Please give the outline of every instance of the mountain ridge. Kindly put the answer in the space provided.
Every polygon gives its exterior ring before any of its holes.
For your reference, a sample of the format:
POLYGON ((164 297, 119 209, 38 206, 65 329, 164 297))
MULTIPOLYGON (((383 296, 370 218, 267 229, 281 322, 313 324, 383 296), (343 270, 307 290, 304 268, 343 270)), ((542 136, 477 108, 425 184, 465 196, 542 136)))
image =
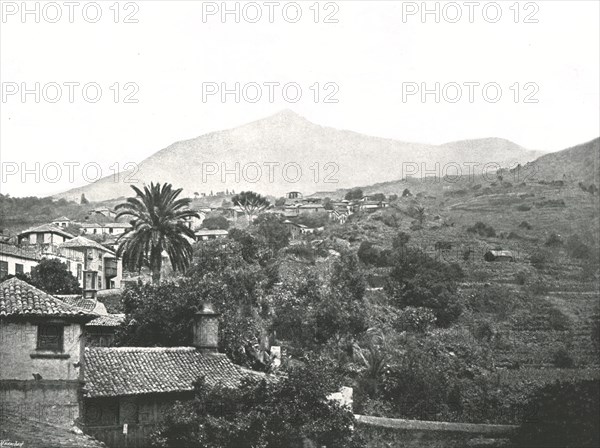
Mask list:
MULTIPOLYGON (((436 168, 435 164, 488 163, 492 162, 504 166, 534 161, 542 152, 528 150, 508 140, 494 137, 445 143, 441 145, 417 143, 366 135, 350 130, 339 129, 316 124, 291 110, 285 109, 277 113, 233 128, 209 132, 194 138, 175 142, 143 160, 135 177, 142 183, 153 181, 169 182, 184 189, 186 195, 215 193, 221 191, 255 190, 265 194, 280 195, 288 191, 313 192, 402 179, 407 163, 415 164, 425 169, 436 168)), ((77 200, 84 193, 89 200, 98 201, 131 195, 132 191, 124 181, 114 182, 114 176, 108 176, 93 183, 58 194, 53 197, 77 200)))

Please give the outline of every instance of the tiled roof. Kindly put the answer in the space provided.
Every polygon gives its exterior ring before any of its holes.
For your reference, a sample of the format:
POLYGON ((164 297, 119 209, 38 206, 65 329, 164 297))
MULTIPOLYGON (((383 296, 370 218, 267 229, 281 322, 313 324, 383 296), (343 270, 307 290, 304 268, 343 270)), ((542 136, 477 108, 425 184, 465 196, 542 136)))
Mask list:
POLYGON ((40 253, 34 248, 14 246, 14 245, 0 243, 0 260, 4 256, 12 256, 24 259, 39 261, 42 257, 40 253))
POLYGON ((106 252, 113 253, 113 251, 90 239, 80 236, 72 239, 64 242, 59 245, 60 248, 94 248, 106 252))
POLYGON ((61 217, 54 219, 53 222, 60 222, 67 221, 71 221, 70 219, 64 216, 61 216, 61 217))
POLYGON ((237 387, 244 376, 243 370, 231 362, 224 354, 214 353, 202 353, 193 347, 107 347, 86 347, 85 352, 85 394, 89 397, 99 397, 187 391, 193 390, 192 383, 203 374, 209 387, 219 384, 228 387, 237 387))
POLYGON ((24 235, 32 233, 53 233, 58 234, 64 236, 68 238, 73 238, 73 235, 63 230, 59 227, 53 224, 43 224, 36 227, 30 228, 19 233, 19 235, 24 235))
POLYGON ((67 316, 96 317, 97 315, 83 309, 69 305, 55 297, 42 291, 15 277, 0 283, 0 316, 67 316))
POLYGON ((87 323, 86 326, 96 326, 111 327, 115 327, 119 326, 123 322, 125 318, 125 314, 109 314, 107 315, 103 315, 87 323))
POLYGON ((80 308, 92 312, 96 306, 96 299, 88 299, 84 298, 80 295, 57 295, 55 296, 68 305, 80 308))

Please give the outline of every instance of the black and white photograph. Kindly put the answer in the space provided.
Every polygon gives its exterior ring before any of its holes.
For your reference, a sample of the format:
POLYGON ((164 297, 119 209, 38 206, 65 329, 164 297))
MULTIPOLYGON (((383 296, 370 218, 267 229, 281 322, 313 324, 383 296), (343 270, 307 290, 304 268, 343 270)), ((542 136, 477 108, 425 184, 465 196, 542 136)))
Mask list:
POLYGON ((203 1, 199 0, 0 0, 0 448, 600 448, 600 0, 401 1, 393 0, 203 1))

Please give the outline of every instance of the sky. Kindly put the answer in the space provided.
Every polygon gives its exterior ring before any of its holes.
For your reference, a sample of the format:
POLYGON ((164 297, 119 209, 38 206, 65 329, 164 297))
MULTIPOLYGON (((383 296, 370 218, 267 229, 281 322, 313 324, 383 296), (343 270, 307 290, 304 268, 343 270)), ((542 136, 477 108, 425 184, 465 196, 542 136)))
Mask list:
POLYGON ((557 151, 600 136, 600 31, 600 1, 478 2, 430 2, 374 1, 226 2, 174 1, 27 2, 25 12, 22 2, 1 1, 0 30, 0 130, 1 194, 48 196, 120 170, 128 163, 137 163, 173 142, 193 138, 208 132, 235 127, 289 108, 317 124, 405 141, 440 144, 463 139, 502 137, 529 149, 557 151))

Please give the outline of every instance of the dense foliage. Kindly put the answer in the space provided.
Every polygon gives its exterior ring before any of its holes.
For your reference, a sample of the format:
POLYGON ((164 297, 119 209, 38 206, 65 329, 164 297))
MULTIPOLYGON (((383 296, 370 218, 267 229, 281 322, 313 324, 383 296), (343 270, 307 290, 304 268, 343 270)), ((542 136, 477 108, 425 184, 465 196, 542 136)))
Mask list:
POLYGON ((269 448, 313 446, 325 446, 333 448, 356 448, 364 446, 352 428, 355 423, 352 411, 326 398, 336 390, 342 379, 327 367, 327 360, 319 360, 306 366, 291 369, 283 376, 266 381, 248 378, 239 389, 208 388, 202 378, 195 384, 195 399, 191 402, 177 404, 167 415, 165 420, 152 435, 152 447, 183 447, 244 448, 264 447, 269 448))
POLYGON ((30 274, 26 275, 24 279, 34 286, 50 294, 81 294, 81 289, 77 279, 68 269, 66 264, 57 259, 42 259, 37 266, 33 267, 30 274))

